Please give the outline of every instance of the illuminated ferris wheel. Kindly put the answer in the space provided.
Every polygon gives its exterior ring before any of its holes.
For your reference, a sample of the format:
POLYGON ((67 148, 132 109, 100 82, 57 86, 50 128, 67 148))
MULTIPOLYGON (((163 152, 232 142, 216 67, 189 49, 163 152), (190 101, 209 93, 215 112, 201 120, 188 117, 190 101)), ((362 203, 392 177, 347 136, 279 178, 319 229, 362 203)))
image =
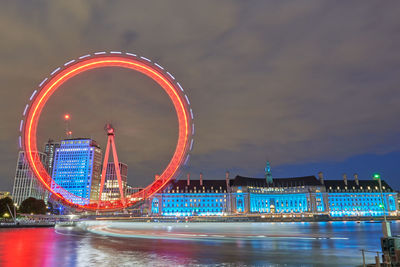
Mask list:
POLYGON ((194 131, 193 114, 188 97, 180 84, 171 73, 167 71, 160 65, 147 58, 139 56, 135 54, 113 51, 111 52, 99 52, 82 56, 75 60, 70 60, 62 66, 55 69, 50 75, 41 82, 38 89, 34 90, 23 112, 23 117, 20 123, 19 147, 24 150, 30 168, 40 182, 52 195, 56 199, 72 207, 85 210, 112 210, 123 209, 147 198, 158 192, 172 180, 176 178, 182 166, 186 164, 189 158, 189 153, 192 148, 194 131), (168 95, 174 106, 178 120, 178 139, 176 147, 170 162, 161 174, 153 182, 143 189, 135 193, 125 196, 121 193, 120 199, 107 201, 85 199, 75 195, 60 186, 56 186, 58 191, 54 190, 56 183, 38 158, 37 140, 37 128, 42 110, 54 92, 65 82, 83 72, 99 68, 108 68, 113 67, 130 69, 142 73, 156 82, 168 95))

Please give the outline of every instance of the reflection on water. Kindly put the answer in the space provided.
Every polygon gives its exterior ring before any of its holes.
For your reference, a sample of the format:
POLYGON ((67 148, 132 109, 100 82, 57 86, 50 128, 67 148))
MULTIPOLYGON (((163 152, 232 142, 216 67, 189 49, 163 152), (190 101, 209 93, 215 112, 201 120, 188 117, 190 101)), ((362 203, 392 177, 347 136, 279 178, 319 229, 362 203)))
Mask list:
MULTIPOLYGON (((89 228, 90 232, 77 228, 0 229, 0 266, 46 266, 162 266, 213 265, 224 266, 355 266, 361 264, 361 248, 372 250, 380 250, 381 225, 377 223, 361 222, 284 223, 134 223, 108 222, 94 225, 90 223, 84 224, 89 228)), ((392 232, 399 233, 400 223, 392 223, 392 232)), ((368 261, 373 262, 374 254, 369 254, 368 261)))

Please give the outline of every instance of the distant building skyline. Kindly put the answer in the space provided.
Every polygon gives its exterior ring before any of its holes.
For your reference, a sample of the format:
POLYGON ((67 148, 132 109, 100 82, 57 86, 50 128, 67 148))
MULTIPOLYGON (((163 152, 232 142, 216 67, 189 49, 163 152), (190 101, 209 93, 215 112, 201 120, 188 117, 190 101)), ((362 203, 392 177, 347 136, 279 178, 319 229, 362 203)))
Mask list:
MULTIPOLYGON (((27 164, 21 164, 21 152, 18 153, 17 167, 15 176, 13 189, 11 195, 18 206, 24 200, 29 197, 33 197, 45 200, 46 201, 48 197, 48 192, 44 189, 31 172, 28 173, 29 167, 27 164)), ((120 198, 119 188, 114 166, 113 162, 109 162, 107 165, 106 177, 102 199, 104 201, 116 200, 120 198)), ((73 194, 77 193, 79 197, 87 198, 89 202, 98 199, 99 186, 99 182, 101 177, 100 173, 101 167, 99 167, 98 179, 95 173, 94 178, 90 183, 89 189, 82 193, 84 190, 83 181, 80 187, 75 184, 69 186, 64 185, 62 190, 65 190, 73 194)), ((50 139, 44 146, 44 153, 40 152, 39 153, 42 163, 49 172, 50 176, 52 176, 53 165, 57 149, 61 147, 61 142, 50 139)), ((121 171, 121 176, 123 184, 123 191, 127 197, 138 189, 133 190, 133 187, 127 184, 127 164, 119 162, 119 166, 121 171)), ((266 167, 264 170, 264 176, 267 181, 272 179, 270 163, 268 162, 266 167)), ((76 138, 63 140, 65 147, 66 143, 74 140, 82 142, 86 140, 92 140, 87 138, 76 138)), ((97 157, 97 166, 101 165, 102 159, 101 152, 99 157, 97 157)), ((97 143, 93 140, 93 146, 95 146, 101 150, 97 143)))

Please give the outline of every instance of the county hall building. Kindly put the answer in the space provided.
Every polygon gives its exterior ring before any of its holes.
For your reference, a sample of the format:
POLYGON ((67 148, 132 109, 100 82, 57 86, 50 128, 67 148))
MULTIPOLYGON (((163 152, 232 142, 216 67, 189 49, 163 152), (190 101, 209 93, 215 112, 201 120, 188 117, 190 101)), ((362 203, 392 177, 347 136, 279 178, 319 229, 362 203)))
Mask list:
POLYGON ((398 195, 386 182, 382 180, 382 196, 379 186, 379 182, 375 180, 359 180, 356 173, 353 180, 349 180, 345 174, 341 180, 324 180, 322 172, 318 174, 318 178, 310 176, 287 178, 272 178, 269 163, 265 170, 265 177, 259 178, 237 176, 231 180, 228 171, 224 180, 204 180, 202 173, 199 180, 190 179, 190 175, 184 180, 173 181, 162 191, 149 199, 149 213, 153 216, 210 216, 223 215, 290 214, 294 216, 317 215, 328 215, 332 217, 370 217, 383 216, 383 211, 388 216, 397 216, 398 206, 398 195))

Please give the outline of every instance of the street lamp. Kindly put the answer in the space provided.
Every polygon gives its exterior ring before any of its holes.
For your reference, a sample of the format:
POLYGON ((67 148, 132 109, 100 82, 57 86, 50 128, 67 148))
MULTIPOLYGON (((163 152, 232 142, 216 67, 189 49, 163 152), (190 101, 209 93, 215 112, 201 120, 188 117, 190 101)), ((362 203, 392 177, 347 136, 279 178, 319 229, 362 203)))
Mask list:
POLYGON ((381 198, 381 204, 378 206, 383 209, 384 221, 382 227, 383 232, 385 237, 390 237, 391 235, 390 225, 388 224, 386 216, 386 211, 382 188, 381 177, 379 173, 375 173, 373 176, 373 180, 377 180, 378 181, 381 198))
POLYGON ((382 190, 381 177, 379 173, 375 173, 373 176, 373 179, 378 181, 379 187, 381 198, 381 204, 378 206, 383 209, 384 221, 387 222, 385 210, 385 206, 384 201, 383 194, 382 190))

